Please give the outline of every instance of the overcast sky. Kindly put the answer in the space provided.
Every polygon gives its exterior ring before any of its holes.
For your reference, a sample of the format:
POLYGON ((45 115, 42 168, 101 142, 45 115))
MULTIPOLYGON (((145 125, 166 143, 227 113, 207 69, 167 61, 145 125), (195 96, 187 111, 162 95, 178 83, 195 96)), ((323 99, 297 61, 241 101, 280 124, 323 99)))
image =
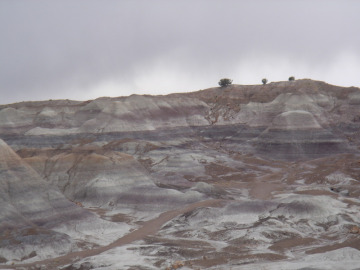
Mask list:
POLYGON ((229 77, 237 84, 259 84, 265 76, 269 81, 287 80, 289 76, 314 79, 345 86, 360 86, 360 1, 342 0, 247 0, 105 0, 38 1, 32 0, 0 0, 0 104, 26 100, 67 99, 87 100, 102 96, 120 96, 134 94, 162 94, 176 92, 193 91, 215 86, 220 78, 229 77))

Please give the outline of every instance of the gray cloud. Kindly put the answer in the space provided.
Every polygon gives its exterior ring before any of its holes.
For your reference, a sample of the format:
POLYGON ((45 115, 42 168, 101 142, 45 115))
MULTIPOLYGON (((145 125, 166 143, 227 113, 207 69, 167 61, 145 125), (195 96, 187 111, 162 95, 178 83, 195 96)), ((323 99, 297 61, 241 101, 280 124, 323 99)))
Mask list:
POLYGON ((171 1, 167 0, 79 1, 18 1, 2 0, 0 4, 0 103, 55 98, 86 99, 104 95, 127 95, 133 93, 166 93, 176 91, 187 91, 214 86, 221 76, 231 76, 235 83, 259 83, 262 77, 267 76, 271 80, 284 80, 291 75, 323 80, 338 84, 359 86, 358 80, 360 71, 360 36, 359 1, 254 0, 250 1, 228 0, 193 0, 171 1))

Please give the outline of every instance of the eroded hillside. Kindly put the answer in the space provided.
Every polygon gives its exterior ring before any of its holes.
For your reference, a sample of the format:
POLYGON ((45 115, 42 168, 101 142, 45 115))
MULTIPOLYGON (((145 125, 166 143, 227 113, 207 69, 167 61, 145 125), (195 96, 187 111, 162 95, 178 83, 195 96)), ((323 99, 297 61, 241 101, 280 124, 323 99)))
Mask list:
POLYGON ((255 86, 232 86, 164 96, 136 96, 99 99, 83 102, 65 100, 57 101, 25 102, 0 106, 0 181, 1 189, 0 208, 0 258, 1 268, 50 269, 172 269, 262 269, 355 269, 360 257, 360 182, 360 90, 356 88, 343 88, 312 80, 291 81, 255 86))

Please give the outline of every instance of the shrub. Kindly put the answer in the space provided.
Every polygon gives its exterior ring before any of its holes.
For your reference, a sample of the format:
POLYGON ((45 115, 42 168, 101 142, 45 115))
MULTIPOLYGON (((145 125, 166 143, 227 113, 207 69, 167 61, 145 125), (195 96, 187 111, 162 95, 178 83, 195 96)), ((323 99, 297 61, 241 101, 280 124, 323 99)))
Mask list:
POLYGON ((232 80, 228 78, 222 78, 218 83, 221 87, 225 87, 232 84, 232 80))
POLYGON ((294 81, 295 79, 294 75, 293 77, 292 75, 291 78, 290 76, 288 80, 290 81, 294 81))
POLYGON ((263 78, 262 81, 263 85, 267 84, 268 80, 265 78, 263 78))

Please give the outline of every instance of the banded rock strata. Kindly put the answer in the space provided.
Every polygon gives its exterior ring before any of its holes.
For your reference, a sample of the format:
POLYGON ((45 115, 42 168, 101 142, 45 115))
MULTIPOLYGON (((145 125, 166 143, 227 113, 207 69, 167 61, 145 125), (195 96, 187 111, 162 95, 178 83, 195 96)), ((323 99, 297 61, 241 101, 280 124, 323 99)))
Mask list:
MULTIPOLYGON (((183 261, 187 268, 235 267, 242 264, 255 265, 273 261, 291 266, 290 262, 326 252, 343 252, 346 248, 353 256, 339 263, 345 264, 359 257, 359 239, 348 232, 360 222, 358 215, 359 200, 360 90, 354 87, 343 88, 312 80, 300 80, 291 82, 278 82, 259 86, 232 86, 164 96, 136 96, 98 99, 83 102, 66 100, 24 102, 0 106, 0 181, 1 189, 0 208, 0 260, 9 267, 13 263, 20 265, 79 251, 92 251, 93 256, 64 261, 63 265, 55 260, 44 262, 43 268, 92 269, 108 263, 106 269, 151 269, 166 268, 174 259, 183 261), (202 200, 204 206, 189 210, 170 220, 156 233, 140 239, 136 232, 164 217, 174 209, 183 209, 202 200), (109 254, 132 254, 139 259, 129 263, 123 260, 111 261, 104 248, 102 254, 94 255, 98 247, 106 245, 125 235, 141 240, 129 246, 109 247, 109 254), (217 207, 206 207, 206 201, 215 199, 221 202, 217 207)), ((312 256, 313 261, 321 257, 312 256)))

